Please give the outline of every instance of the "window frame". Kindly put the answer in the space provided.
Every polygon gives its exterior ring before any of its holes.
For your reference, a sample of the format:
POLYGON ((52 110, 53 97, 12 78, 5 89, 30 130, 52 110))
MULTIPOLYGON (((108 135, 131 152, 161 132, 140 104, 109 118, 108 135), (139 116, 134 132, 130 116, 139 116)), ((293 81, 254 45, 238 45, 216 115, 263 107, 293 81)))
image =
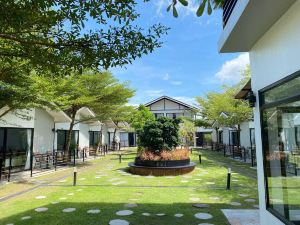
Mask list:
POLYGON ((290 221, 285 217, 275 210, 271 208, 270 207, 270 203, 269 199, 270 199, 268 184, 267 178, 266 161, 265 147, 264 128, 264 124, 263 115, 264 111, 268 109, 273 108, 282 104, 286 104, 291 103, 296 101, 300 101, 300 94, 296 94, 289 97, 268 103, 263 104, 263 95, 264 93, 280 86, 295 79, 300 77, 300 70, 279 80, 259 90, 258 89, 259 103, 260 128, 260 131, 262 147, 262 151, 261 152, 263 160, 263 167, 265 195, 265 203, 266 201, 265 208, 266 210, 278 219, 285 224, 289 225, 293 225, 300 224, 300 223, 296 223, 296 224, 290 221))

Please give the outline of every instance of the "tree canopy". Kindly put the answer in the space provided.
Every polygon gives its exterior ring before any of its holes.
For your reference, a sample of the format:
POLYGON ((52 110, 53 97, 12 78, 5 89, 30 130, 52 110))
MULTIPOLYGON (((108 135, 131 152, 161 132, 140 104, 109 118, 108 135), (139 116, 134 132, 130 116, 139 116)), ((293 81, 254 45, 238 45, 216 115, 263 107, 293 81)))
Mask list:
POLYGON ((160 38, 168 30, 163 26, 159 24, 155 24, 146 29, 139 27, 135 22, 139 15, 135 8, 136 4, 136 0, 112 1, 88 0, 90 1, 78 0, 69 1, 63 0, 16 0, 0 1, 0 58, 9 60, 14 57, 20 59, 27 60, 37 69, 45 70, 45 68, 51 69, 52 72, 63 69, 64 73, 67 69, 101 68, 105 69, 116 66, 122 66, 132 62, 135 59, 151 52, 156 48, 161 46, 160 38))
POLYGON ((147 150, 154 152, 159 152, 163 150, 172 150, 178 146, 180 142, 178 133, 180 120, 178 119, 172 119, 165 117, 161 117, 153 121, 147 121, 143 129, 139 132, 139 144, 147 150))
POLYGON ((187 147, 188 147, 192 144, 194 140, 194 136, 196 131, 195 123, 194 122, 183 117, 184 118, 181 118, 182 123, 181 121, 179 128, 179 135, 181 138, 182 143, 187 147))
POLYGON ((130 117, 130 120, 129 120, 131 127, 135 129, 137 132, 143 128, 148 121, 153 121, 155 120, 155 116, 154 115, 148 108, 141 104, 136 110, 134 110, 130 117))
MULTIPOLYGON (((222 8, 223 4, 224 4, 225 0, 200 0, 199 3, 198 10, 197 8, 196 14, 198 17, 202 16, 205 10, 205 7, 207 10, 207 14, 210 15, 211 15, 213 10, 216 9, 222 8)), ((172 8, 172 12, 174 17, 178 17, 177 5, 178 3, 185 7, 187 7, 192 0, 172 0, 172 3, 168 6, 167 11, 170 11, 172 8)))

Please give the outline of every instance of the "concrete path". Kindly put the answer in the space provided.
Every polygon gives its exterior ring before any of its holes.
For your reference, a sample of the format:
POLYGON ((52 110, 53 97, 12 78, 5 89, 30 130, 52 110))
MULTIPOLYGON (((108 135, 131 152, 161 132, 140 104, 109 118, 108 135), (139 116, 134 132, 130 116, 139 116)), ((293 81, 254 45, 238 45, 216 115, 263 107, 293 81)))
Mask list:
POLYGON ((228 220, 231 225, 260 225, 259 218, 259 210, 236 210, 226 209, 222 209, 222 211, 228 220))

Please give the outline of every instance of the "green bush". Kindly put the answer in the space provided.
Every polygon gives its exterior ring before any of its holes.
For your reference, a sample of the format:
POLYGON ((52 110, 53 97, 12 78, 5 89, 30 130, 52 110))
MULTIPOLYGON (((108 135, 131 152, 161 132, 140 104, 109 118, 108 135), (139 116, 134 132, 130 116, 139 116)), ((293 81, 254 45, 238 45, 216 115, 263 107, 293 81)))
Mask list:
POLYGON ((175 148, 179 145, 180 142, 178 133, 180 120, 178 119, 171 119, 166 117, 162 117, 157 119, 156 120, 147 122, 143 128, 143 129, 138 132, 139 140, 139 144, 147 150, 154 152, 159 152, 163 150, 171 150, 175 148))

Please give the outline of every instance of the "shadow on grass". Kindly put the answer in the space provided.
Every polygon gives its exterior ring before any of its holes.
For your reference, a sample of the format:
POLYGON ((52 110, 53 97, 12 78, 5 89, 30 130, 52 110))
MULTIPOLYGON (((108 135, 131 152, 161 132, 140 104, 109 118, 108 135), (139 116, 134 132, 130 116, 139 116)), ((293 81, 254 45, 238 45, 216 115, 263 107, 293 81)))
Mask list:
POLYGON ((110 220, 119 219, 127 220, 132 225, 180 225, 187 224, 189 225, 205 223, 223 225, 227 225, 229 224, 220 209, 226 208, 226 205, 218 204, 208 204, 208 208, 202 209, 196 208, 192 206, 192 203, 157 204, 138 204, 138 206, 134 208, 126 208, 124 203, 94 203, 63 202, 56 204, 50 204, 41 206, 49 209, 45 212, 36 212, 34 209, 15 214, 9 217, 4 218, 0 220, 0 224, 29 225, 99 225, 108 225, 110 220), (210 213, 214 218, 206 220, 198 219, 193 216, 197 213, 210 213), (129 216, 119 216, 115 213, 121 210, 131 210, 135 213, 129 216), (102 211, 98 214, 88 214, 87 211, 92 209, 99 209, 102 211), (62 211, 67 208, 75 208, 76 211, 68 213, 62 211), (184 214, 184 216, 176 219, 175 214, 184 214), (22 217, 26 217, 28 216, 32 217, 27 220, 21 220, 22 217), (150 213, 150 216, 143 216, 142 213, 150 213), (156 216, 160 213, 164 213, 166 216, 156 216))

